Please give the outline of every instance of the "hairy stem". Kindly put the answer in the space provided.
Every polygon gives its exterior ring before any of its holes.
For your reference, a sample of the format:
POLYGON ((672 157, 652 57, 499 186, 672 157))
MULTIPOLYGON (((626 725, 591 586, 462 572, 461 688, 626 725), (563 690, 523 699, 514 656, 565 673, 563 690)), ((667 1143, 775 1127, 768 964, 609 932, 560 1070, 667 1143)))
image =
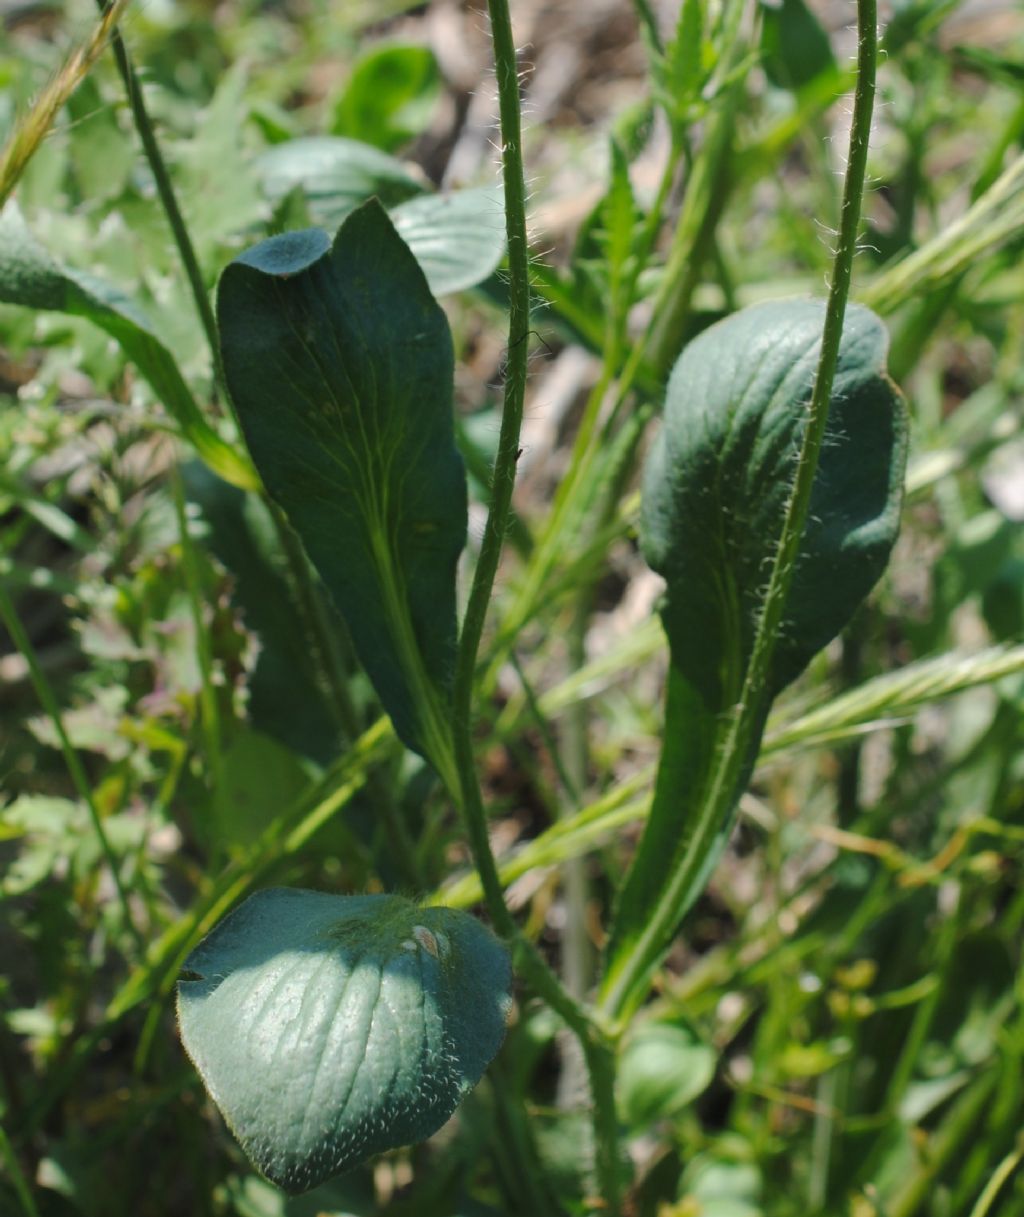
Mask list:
POLYGON ((613 1049, 580 1003, 570 995, 536 949, 520 933, 506 903, 487 831, 487 818, 475 766, 471 713, 476 663, 483 627, 510 515, 526 387, 530 317, 530 278, 518 71, 508 0, 488 0, 498 90, 509 267, 509 334, 503 414, 491 485, 491 502, 460 637, 453 693, 453 735, 457 788, 451 792, 459 802, 490 915, 498 931, 510 941, 517 966, 532 989, 556 1011, 579 1038, 590 1067, 595 1105, 594 1125, 597 1143, 597 1170, 604 1214, 615 1217, 619 1210, 615 1113, 606 1106, 612 1098, 610 1085, 599 1085, 593 1066, 609 1075, 614 1066, 613 1049))
POLYGON ((726 727, 691 842, 677 870, 623 966, 606 983, 600 1008, 608 1019, 620 1020, 637 1004, 659 959, 663 943, 679 920, 679 909, 687 907, 693 885, 701 879, 710 842, 733 806, 736 786, 753 738, 763 722, 767 679, 806 521, 826 425, 857 244, 875 89, 877 50, 877 0, 858 0, 858 72, 838 240, 827 306, 819 361, 793 486, 743 686, 734 715, 726 727))

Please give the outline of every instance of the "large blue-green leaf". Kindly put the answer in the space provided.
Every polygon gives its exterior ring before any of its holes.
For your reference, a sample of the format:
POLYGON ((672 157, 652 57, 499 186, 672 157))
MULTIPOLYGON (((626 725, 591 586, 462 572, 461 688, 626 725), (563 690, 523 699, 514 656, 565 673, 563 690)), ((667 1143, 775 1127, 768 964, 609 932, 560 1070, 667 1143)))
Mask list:
POLYGON ((664 423, 647 460, 643 484, 641 538, 646 559, 667 581, 661 613, 671 651, 663 754, 648 826, 622 893, 609 950, 609 986, 643 938, 645 955, 651 955, 651 908, 670 891, 676 914, 658 946, 666 950, 681 917, 698 894, 731 826, 732 813, 750 774, 771 700, 846 623, 882 573, 897 535, 907 443, 904 402, 885 370, 887 335, 880 320, 862 307, 848 309, 825 436, 800 552, 765 688, 742 711, 751 721, 746 754, 722 787, 717 754, 741 696, 793 482, 820 350, 824 304, 795 300, 755 305, 709 328, 684 350, 669 381, 664 423))
MULTIPOLYGON (((745 671, 792 482, 819 355, 825 305, 815 301, 796 299, 752 306, 708 329, 684 350, 669 381, 664 424, 647 463, 643 487, 642 545, 646 559, 667 582, 663 616, 675 665, 716 710, 733 705, 745 671)), ((843 626, 883 572, 898 530, 906 450, 906 419, 901 396, 884 369, 889 340, 882 322, 866 308, 848 309, 832 394, 829 419, 800 555, 774 659, 772 693, 776 695, 843 626)))
POLYGON ((244 489, 255 489, 260 483, 246 456, 226 442, 203 416, 172 355, 157 335, 154 326, 135 303, 118 289, 86 273, 60 264, 35 240, 14 204, 8 204, 0 216, 0 301, 37 310, 53 311, 85 317, 113 337, 139 370, 178 425, 183 437, 190 442, 204 461, 224 479, 244 489))
POLYGON ((347 622, 360 657, 402 739, 449 777, 450 750, 447 708, 455 646, 455 566, 465 540, 467 507, 465 472, 453 440, 453 349, 445 315, 431 295, 421 270, 378 202, 372 201, 351 214, 332 243, 321 229, 290 233, 262 243, 232 263, 221 278, 218 305, 224 370, 252 455, 269 492, 287 514, 347 622))
POLYGON ((338 896, 292 889, 270 889, 253 895, 224 921, 186 958, 178 990, 178 1017, 183 1043, 213 1098, 250 1159, 267 1178, 292 1194, 304 1191, 375 1154, 429 1137, 449 1118, 462 1098, 477 1082, 503 1041, 510 1004, 510 962, 506 951, 480 923, 467 914, 443 908, 422 908, 399 896, 338 896))

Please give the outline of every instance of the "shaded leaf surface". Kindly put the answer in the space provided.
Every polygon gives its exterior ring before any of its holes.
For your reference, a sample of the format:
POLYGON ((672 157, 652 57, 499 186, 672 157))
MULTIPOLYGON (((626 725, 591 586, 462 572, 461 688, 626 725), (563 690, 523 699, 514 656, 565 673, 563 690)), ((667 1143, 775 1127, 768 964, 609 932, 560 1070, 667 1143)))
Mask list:
POLYGON ((228 482, 246 489, 256 488, 259 482, 248 460, 218 435, 199 409, 172 356, 139 306, 120 290, 84 272, 60 264, 35 240, 17 209, 9 204, 0 215, 0 301, 37 310, 60 312, 87 318, 115 339, 146 380, 204 461, 228 482))
POLYGON ((452 408, 453 352, 446 317, 430 294, 422 272, 378 203, 372 200, 350 216, 332 243, 320 229, 289 233, 253 248, 230 265, 220 281, 218 308, 225 372, 252 454, 271 496, 283 507, 349 625, 357 651, 402 739, 437 764, 446 747, 436 736, 452 674, 455 638, 455 566, 466 537, 466 481, 455 445, 452 408))
POLYGON ((464 1095, 475 1085, 502 1043, 509 1007, 510 965, 507 952, 481 924, 467 914, 441 908, 421 908, 399 896, 338 896, 292 889, 270 889, 253 895, 187 957, 178 991, 178 1015, 183 1042, 213 1098, 249 1157, 266 1177, 290 1193, 302 1192, 384 1150, 428 1138, 448 1119, 464 1095))
MULTIPOLYGON (((280 541, 264 498, 244 494, 214 476, 196 461, 181 469, 189 499, 197 507, 208 530, 204 543, 233 576, 232 603, 260 641, 255 662, 247 676, 249 723, 304 756, 325 765, 337 755, 338 735, 317 671, 316 660, 305 631, 296 628, 297 611, 280 552, 280 541)), ((343 629, 335 615, 334 624, 343 629)))
MULTIPOLYGON (((746 668, 789 495, 819 354, 825 306, 815 301, 793 300, 750 307, 707 330, 682 353, 669 382, 664 424, 644 473, 642 543, 647 562, 667 580, 663 614, 675 665, 715 711, 735 702, 746 668)), ((849 309, 832 394, 829 421, 790 597, 774 658, 771 693, 774 697, 842 627, 883 572, 898 530, 906 447, 906 422, 900 394, 883 370, 888 339, 880 321, 865 308, 849 309)))
POLYGON ((663 751, 649 823, 622 894, 610 948, 609 971, 613 975, 645 933, 653 905, 671 890, 678 923, 705 883, 730 830, 732 815, 753 766, 771 700, 846 623, 882 573, 898 531, 907 438, 903 399, 885 371, 887 332, 872 312, 855 306, 848 310, 835 379, 826 434, 812 494, 809 516, 766 687, 746 710, 755 723, 746 757, 709 802, 717 754, 743 687, 792 485, 820 350, 824 304, 796 299, 752 306, 709 328, 684 350, 669 381, 664 423, 650 453, 644 472, 641 539, 647 561, 667 582, 661 613, 671 652, 663 751))

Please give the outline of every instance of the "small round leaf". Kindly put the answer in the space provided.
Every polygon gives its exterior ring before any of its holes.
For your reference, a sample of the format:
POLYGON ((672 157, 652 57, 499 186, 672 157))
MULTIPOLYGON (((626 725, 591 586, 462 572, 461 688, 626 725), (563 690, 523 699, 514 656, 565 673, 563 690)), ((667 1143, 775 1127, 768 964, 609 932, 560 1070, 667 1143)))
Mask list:
POLYGON ((502 1042, 509 1008, 510 964, 506 950, 470 915, 444 908, 423 908, 399 896, 338 896, 293 889, 269 889, 253 895, 226 919, 187 957, 178 989, 178 1014, 182 1040, 209 1092, 248 1156, 264 1176, 291 1194, 302 1192, 378 1153, 427 1138, 440 1128, 486 1069, 502 1042))

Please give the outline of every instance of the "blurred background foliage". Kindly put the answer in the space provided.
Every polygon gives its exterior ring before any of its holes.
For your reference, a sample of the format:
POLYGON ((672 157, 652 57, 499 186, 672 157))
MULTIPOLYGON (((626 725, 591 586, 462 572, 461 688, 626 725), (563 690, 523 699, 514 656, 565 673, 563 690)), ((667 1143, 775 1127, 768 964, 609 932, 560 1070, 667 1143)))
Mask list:
MULTIPOLYGON (((636 1177, 629 1212, 657 1217, 1024 1215, 1024 938, 1024 168, 1024 16, 1011 0, 894 0, 887 9, 866 233, 853 294, 882 312, 892 332, 892 373, 911 399, 913 435, 905 524, 890 574, 852 626, 781 702, 731 847, 621 1052, 620 1113, 636 1177)), ((0 578, 26 639, 3 636, 0 669, 0 1212, 49 1215, 542 1214, 585 1210, 588 1127, 555 1019, 524 999, 497 1065, 444 1132, 293 1201, 254 1176, 209 1106, 173 1030, 173 980, 186 945, 247 890, 272 880, 338 891, 445 889, 453 903, 477 898, 460 829, 424 767, 390 738, 333 613, 262 498, 220 481, 175 434, 176 426, 107 332, 85 317, 2 305, 0 319, 0 578), (74 783, 39 688, 50 690, 83 780, 74 783), (127 899, 121 901, 93 821, 101 824, 127 899)), ((664 53, 680 7, 526 0, 512 7, 522 54, 537 271, 537 343, 509 556, 502 574, 480 703, 480 759, 511 897, 531 936, 586 985, 643 811, 659 740, 663 641, 649 617, 658 588, 635 552, 634 444, 625 441, 596 467, 594 495, 545 533, 585 398, 617 343, 621 362, 671 280, 674 231, 689 229, 686 296, 636 383, 638 426, 682 342, 721 315, 756 298, 822 291, 839 204, 851 48, 850 4, 783 0, 743 5, 738 56, 712 2, 695 54, 664 53), (629 291, 628 260, 657 204, 668 224, 629 291)), ((387 0, 153 1, 130 9, 123 30, 209 286, 233 255, 269 232, 339 218, 371 192, 398 210, 441 191, 494 186, 495 113, 484 14, 454 0, 412 6, 387 0)), ((76 89, 17 186, 16 201, 34 236, 59 262, 118 286, 144 309, 218 433, 231 436, 208 347, 110 55, 76 89)), ((443 235, 440 263, 456 345, 459 433, 479 504, 496 435, 502 352, 500 251, 471 218, 443 235)), ((3 4, 0 131, 8 131, 96 18, 88 2, 3 4)))

